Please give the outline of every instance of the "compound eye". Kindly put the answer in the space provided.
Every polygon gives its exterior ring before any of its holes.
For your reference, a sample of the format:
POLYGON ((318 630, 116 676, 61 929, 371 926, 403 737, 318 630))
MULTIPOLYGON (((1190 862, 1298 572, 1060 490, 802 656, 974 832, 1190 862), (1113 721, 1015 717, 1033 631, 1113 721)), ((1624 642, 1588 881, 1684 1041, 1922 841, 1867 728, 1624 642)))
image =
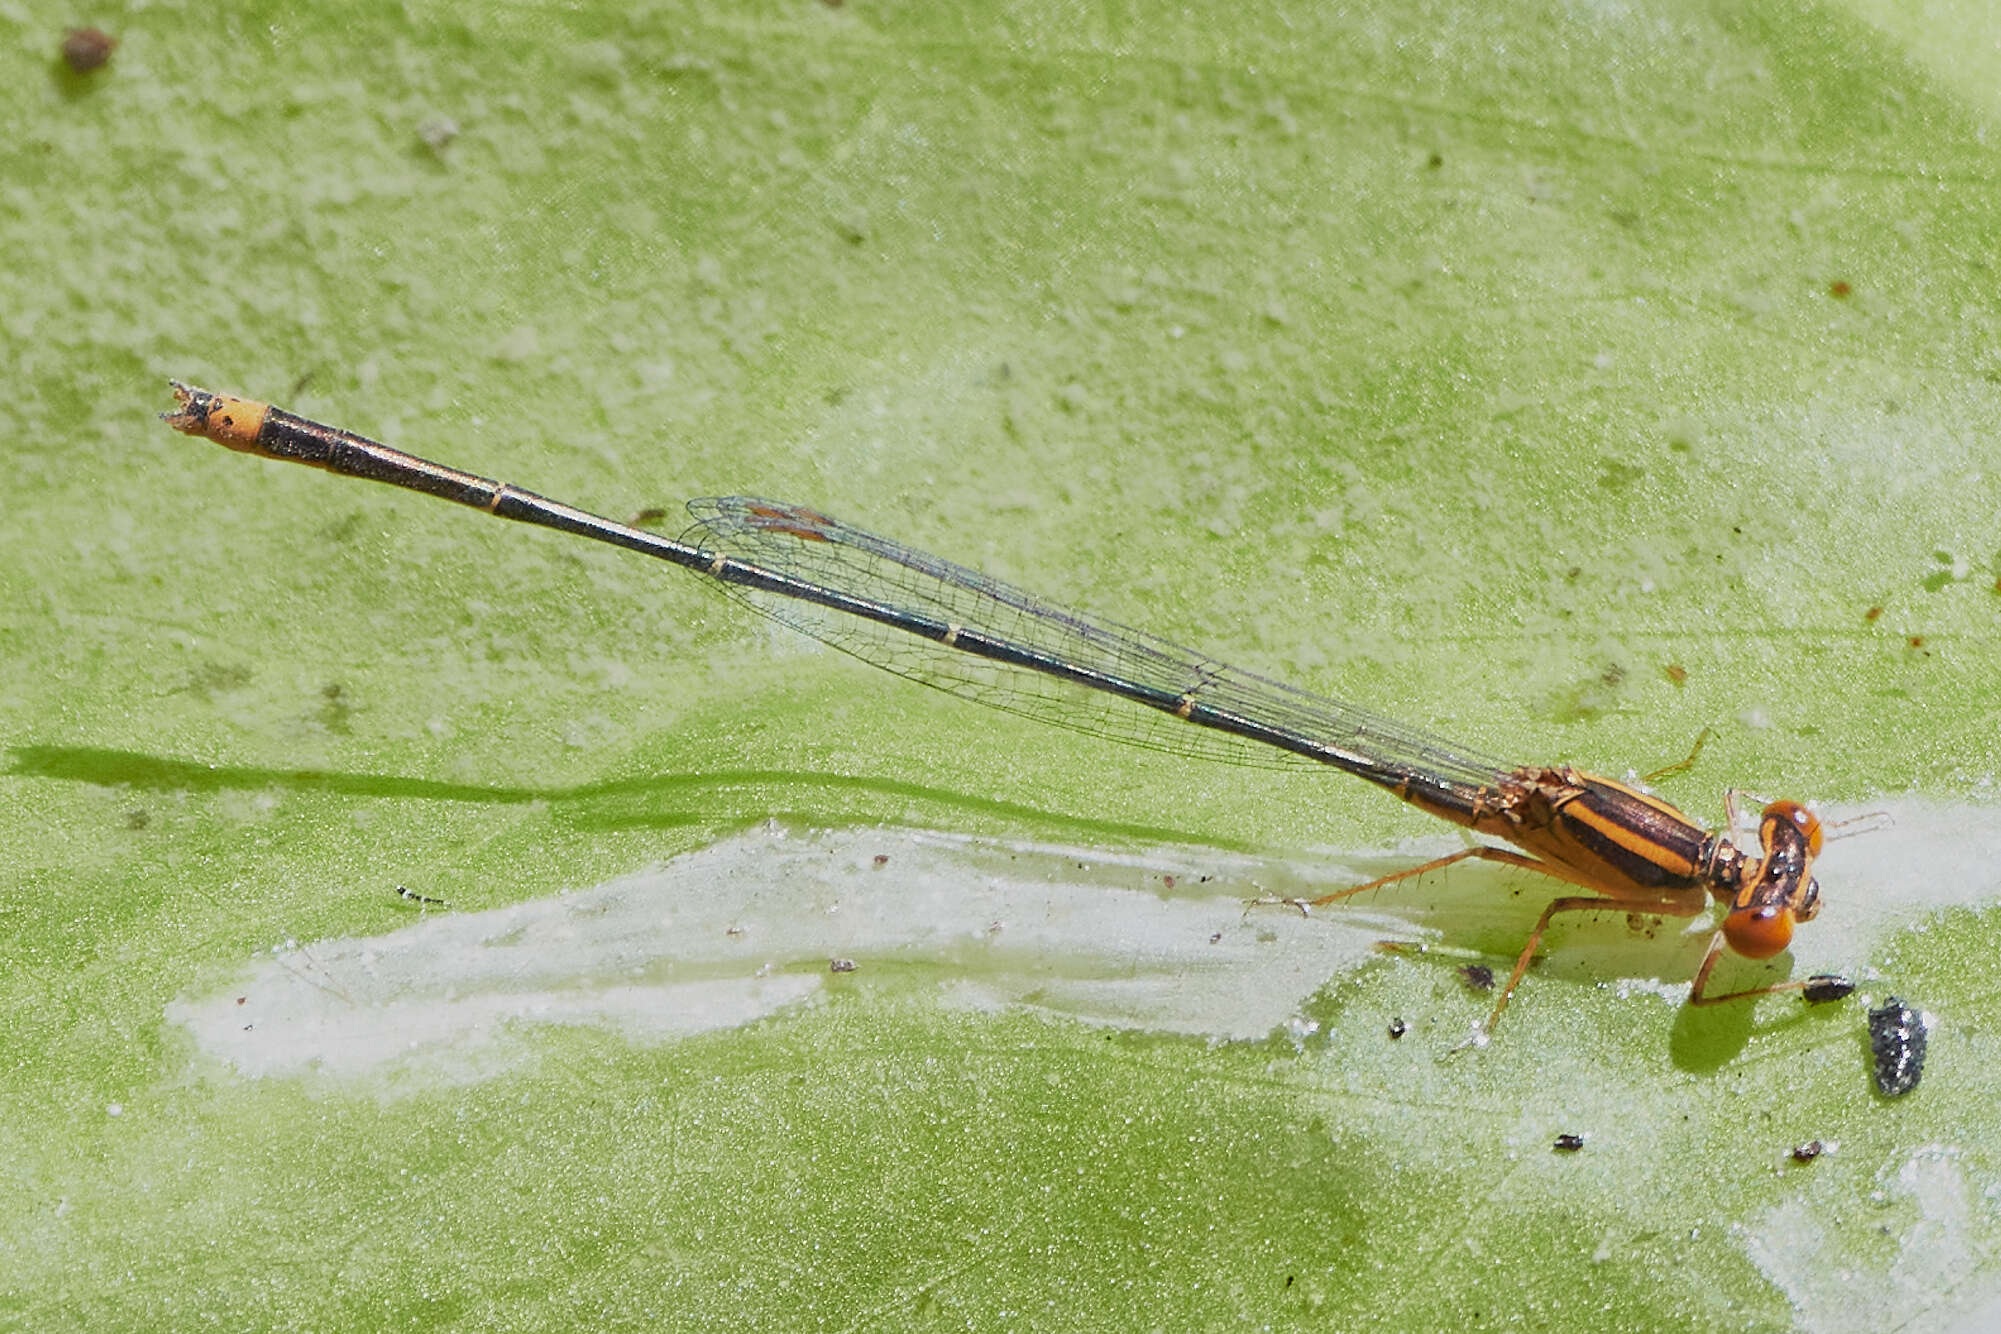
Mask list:
POLYGON ((1781 906, 1764 906, 1733 911, 1726 915, 1722 928, 1726 943, 1738 955, 1755 960, 1771 958, 1787 949, 1792 938, 1795 916, 1792 908, 1781 906))
POLYGON ((1787 800, 1774 802, 1765 809, 1766 819, 1781 819, 1792 823, 1805 839, 1809 855, 1818 857, 1824 843, 1821 823, 1814 813, 1799 803, 1787 800))

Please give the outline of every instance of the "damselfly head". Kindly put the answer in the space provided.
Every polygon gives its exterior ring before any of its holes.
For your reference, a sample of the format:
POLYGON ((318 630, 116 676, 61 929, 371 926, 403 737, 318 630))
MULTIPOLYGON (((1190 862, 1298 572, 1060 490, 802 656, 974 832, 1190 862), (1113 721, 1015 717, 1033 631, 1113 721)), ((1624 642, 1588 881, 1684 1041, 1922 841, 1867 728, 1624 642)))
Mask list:
POLYGON ((1760 826, 1761 857, 1755 875, 1740 890, 1721 927, 1727 945, 1740 956, 1763 960, 1783 952, 1790 944, 1795 923, 1811 920, 1820 910, 1818 885, 1810 873, 1812 862, 1821 850, 1823 838, 1820 822, 1812 812, 1798 802, 1778 801, 1766 806, 1760 826))

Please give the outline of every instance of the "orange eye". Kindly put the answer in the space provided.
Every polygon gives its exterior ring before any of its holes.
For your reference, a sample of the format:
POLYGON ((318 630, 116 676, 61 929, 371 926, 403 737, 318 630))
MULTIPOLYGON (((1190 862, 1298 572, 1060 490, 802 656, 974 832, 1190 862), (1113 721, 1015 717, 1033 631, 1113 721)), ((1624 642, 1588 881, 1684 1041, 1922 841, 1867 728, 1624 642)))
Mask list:
POLYGON ((1788 821, 1795 825, 1806 839, 1809 855, 1818 857, 1822 849, 1823 839, 1821 823, 1815 814, 1799 803, 1783 799, 1767 806, 1764 814, 1767 819, 1777 818, 1788 821))
POLYGON ((1770 958, 1784 951, 1789 945, 1793 934, 1794 914, 1790 907, 1766 906, 1752 909, 1732 911, 1725 918, 1722 928, 1726 943, 1732 951, 1745 958, 1760 960, 1770 958))

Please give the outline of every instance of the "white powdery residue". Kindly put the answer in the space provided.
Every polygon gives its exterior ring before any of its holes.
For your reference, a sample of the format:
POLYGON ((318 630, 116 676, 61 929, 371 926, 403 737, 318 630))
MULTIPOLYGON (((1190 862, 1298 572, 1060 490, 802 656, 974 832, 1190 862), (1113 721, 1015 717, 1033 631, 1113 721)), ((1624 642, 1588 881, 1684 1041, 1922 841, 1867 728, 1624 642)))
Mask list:
MULTIPOLYGON (((1245 902, 1263 896, 1311 898, 1409 864, 1405 856, 1326 854, 1298 863, 1197 849, 1102 850, 885 828, 797 834, 767 826, 602 886, 481 913, 433 912, 389 935, 277 947, 218 995, 174 1001, 166 1015, 193 1032, 202 1049, 248 1075, 360 1074, 393 1064, 478 1079, 527 1051, 514 1033, 536 1025, 596 1025, 645 1042, 736 1026, 804 1001, 827 985, 888 985, 901 978, 969 1006, 1029 1005, 1092 1022, 1226 1040, 1263 1038, 1288 1023, 1312 994, 1372 956, 1376 942, 1499 922, 1527 927, 1538 910, 1534 875, 1466 864, 1309 914, 1245 902), (855 974, 828 972, 833 958, 855 960, 855 974)), ((1947 906, 2001 902, 2001 807, 1946 808, 1907 801, 1821 815, 1827 821, 1887 810, 1889 822, 1828 843, 1817 868, 1824 908, 1795 938, 1792 972, 1866 973, 1889 934, 1947 906)), ((1581 914, 1550 935, 1551 962, 1617 978, 1620 994, 1651 992, 1678 1003, 1704 944, 1705 923, 1623 924, 1615 914, 1581 914)), ((1417 861, 1438 853, 1429 844, 1408 851, 1417 861)))
POLYGON ((518 1035, 536 1025, 593 1025, 649 1042, 740 1025, 804 1001, 830 983, 829 959, 854 959, 861 984, 901 976, 968 1006, 1027 1004, 1092 1022, 1228 1039, 1265 1037, 1329 979, 1371 957, 1376 941, 1417 935, 1408 921, 1360 911, 1306 917, 1284 907, 1244 908, 1273 884, 1324 892, 1331 887, 1275 862, 1184 849, 1137 854, 874 828, 799 835, 766 827, 595 888, 481 913, 436 912, 385 936, 324 941, 272 951, 220 993, 170 1003, 166 1017, 192 1031, 202 1049, 248 1076, 360 1075, 391 1066, 460 1080, 483 1078, 528 1054, 518 1035))
POLYGON ((1868 1202, 1803 1195, 1771 1210, 1747 1235, 1747 1254, 1771 1283, 1789 1298, 1804 1327, 1829 1334, 1919 1327, 1991 1329, 1976 1318, 1993 1308, 2001 1291, 1975 1288, 1974 1279, 1985 1263, 1982 1237, 1990 1224, 1977 1204, 1980 1194, 1958 1149, 1930 1144, 1913 1150, 1893 1170, 1868 1202))

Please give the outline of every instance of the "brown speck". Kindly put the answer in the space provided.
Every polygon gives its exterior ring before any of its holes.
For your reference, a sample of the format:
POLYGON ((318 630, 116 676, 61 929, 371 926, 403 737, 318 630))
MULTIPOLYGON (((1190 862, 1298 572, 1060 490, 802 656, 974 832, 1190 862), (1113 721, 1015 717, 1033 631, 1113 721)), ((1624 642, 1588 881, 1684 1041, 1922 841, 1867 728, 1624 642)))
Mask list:
POLYGON ((889 863, 890 858, 888 854, 876 854, 872 859, 872 866, 879 869, 885 866, 889 863))
POLYGON ((1852 286, 1846 280, 1836 280, 1829 285, 1829 294, 1838 299, 1844 299, 1852 294, 1852 286))
POLYGON ((61 55, 68 67, 77 74, 87 74, 100 68, 106 64, 118 43, 116 39, 94 27, 68 29, 61 46, 61 55))
POLYGON ((1665 675, 1672 683, 1678 686, 1683 684, 1688 676, 1687 669, 1677 664, 1670 664, 1665 669, 1665 675))
POLYGON ((1884 611, 1883 606, 1877 605, 1869 608, 1865 613, 1864 618, 1866 622, 1873 623, 1881 617, 1884 611))
POLYGON ((240 996, 236 999, 236 1003, 240 1006, 247 1003, 247 996, 240 996))
POLYGON ((1223 938, 1223 933, 1219 931, 1212 934, 1208 942, 1213 945, 1221 942, 1223 938))
POLYGON ((843 957, 836 957, 829 960, 829 971, 835 973, 847 973, 857 971, 858 965, 854 960, 843 957))
POLYGON ((1913 635, 1908 638, 1908 644, 1911 649, 1922 649, 1926 643, 1923 635, 1913 635))
POLYGON ((659 523, 667 517, 666 509, 659 507, 648 507, 639 511, 628 520, 627 527, 644 527, 659 523))
POLYGON ((1823 1143, 1816 1139, 1799 1145, 1792 1150, 1790 1156, 1794 1162, 1803 1164, 1811 1162, 1818 1158, 1824 1151, 1825 1147, 1823 1143))
POLYGON ((1162 877, 1163 886, 1168 889, 1174 889, 1177 882, 1176 877, 1172 874, 1164 874, 1162 877))

